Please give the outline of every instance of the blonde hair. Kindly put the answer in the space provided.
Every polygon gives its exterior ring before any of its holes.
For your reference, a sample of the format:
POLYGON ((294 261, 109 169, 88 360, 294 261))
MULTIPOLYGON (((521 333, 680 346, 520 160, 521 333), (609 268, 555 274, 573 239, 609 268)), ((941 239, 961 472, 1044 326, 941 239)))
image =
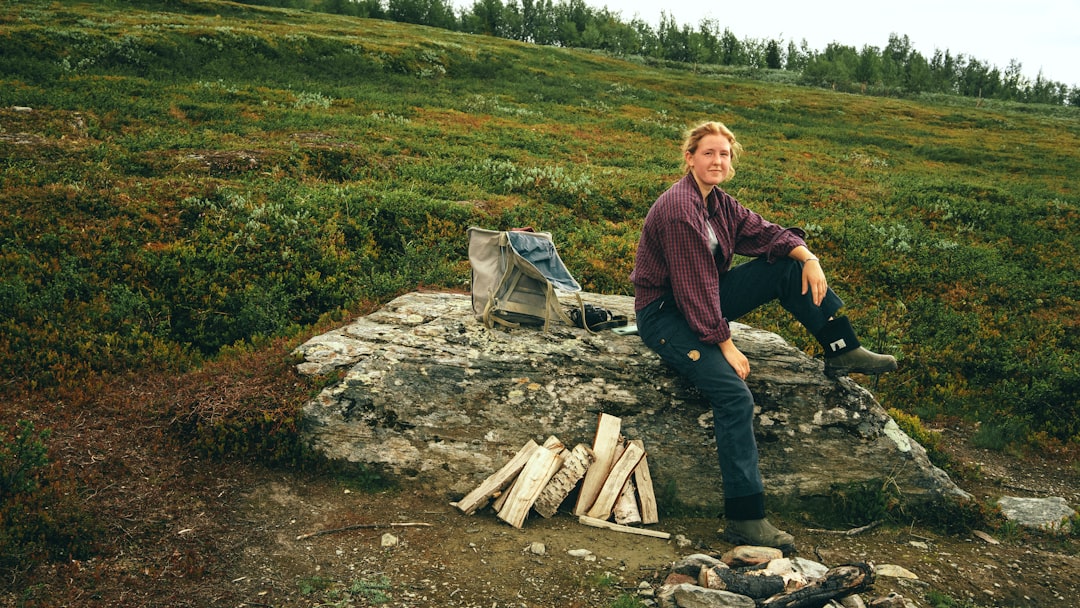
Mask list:
MULTIPOLYGON (((688 131, 682 147, 684 160, 687 153, 693 155, 702 139, 707 136, 714 135, 720 136, 728 140, 731 146, 731 167, 724 179, 729 179, 734 176, 736 165, 743 149, 732 131, 721 122, 710 121, 701 124, 688 131)), ((690 172, 691 168, 687 165, 686 172, 690 172)))

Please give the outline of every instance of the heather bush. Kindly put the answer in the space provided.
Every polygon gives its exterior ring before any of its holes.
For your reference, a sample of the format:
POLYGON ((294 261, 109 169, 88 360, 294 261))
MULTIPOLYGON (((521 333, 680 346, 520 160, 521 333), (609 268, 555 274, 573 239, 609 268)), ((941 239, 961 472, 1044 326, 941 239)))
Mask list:
MULTIPOLYGON (((1075 111, 998 103, 977 107, 956 98, 884 99, 800 88, 781 81, 744 80, 740 71, 709 67, 696 73, 673 61, 618 61, 611 56, 288 9, 210 3, 79 4, 32 2, 14 4, 0 40, 0 202, 6 211, 0 225, 0 364, 23 387, 60 386, 93 375, 150 367, 187 370, 227 348, 274 336, 303 334, 322 315, 363 302, 376 303, 420 286, 459 289, 469 285, 465 229, 529 226, 552 232, 569 267, 589 290, 628 294, 637 232, 650 204, 680 173, 678 145, 684 126, 714 118, 732 126, 748 149, 727 191, 776 222, 811 228, 811 244, 873 347, 898 355, 902 368, 872 384, 881 401, 927 421, 943 414, 987 422, 1009 420, 992 438, 1077 440, 1077 349, 1078 199, 1061 181, 1080 172, 1075 111)), ((785 317, 764 310, 749 319, 817 355, 814 342, 785 317)))
POLYGON ((49 430, 37 431, 31 422, 20 420, 14 430, 0 425, 0 570, 7 577, 20 576, 26 568, 31 568, 37 563, 65 558, 84 559, 93 553, 101 531, 100 527, 82 507, 77 497, 74 481, 50 461, 46 443, 50 435, 49 430))

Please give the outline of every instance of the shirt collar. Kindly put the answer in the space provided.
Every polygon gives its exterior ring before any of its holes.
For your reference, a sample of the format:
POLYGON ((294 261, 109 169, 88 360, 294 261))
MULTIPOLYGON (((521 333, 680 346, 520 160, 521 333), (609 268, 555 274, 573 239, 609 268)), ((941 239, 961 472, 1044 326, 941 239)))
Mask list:
POLYGON ((717 212, 719 205, 719 197, 718 188, 714 186, 710 191, 710 195, 702 201, 701 192, 695 179, 692 173, 687 172, 683 179, 695 195, 695 200, 701 207, 706 217, 711 217, 717 212))

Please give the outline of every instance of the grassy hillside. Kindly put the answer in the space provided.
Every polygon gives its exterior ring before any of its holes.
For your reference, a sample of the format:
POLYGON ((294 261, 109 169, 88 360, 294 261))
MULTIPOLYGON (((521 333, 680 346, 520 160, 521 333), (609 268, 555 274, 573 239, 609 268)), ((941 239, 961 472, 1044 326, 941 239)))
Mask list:
MULTIPOLYGON (((678 146, 685 126, 715 118, 732 126, 748 150, 729 191, 768 218, 809 229, 811 243, 869 345, 898 355, 902 369, 872 386, 881 401, 905 419, 979 421, 985 446, 1033 440, 1044 447, 1080 445, 1078 351, 1080 115, 1075 109, 976 103, 950 98, 903 101, 839 94, 747 78, 736 73, 629 62, 600 55, 400 24, 201 0, 81 3, 0 0, 0 485, 0 571, 10 586, 0 598, 18 605, 93 605, 135 595, 150 605, 205 605, 234 577, 228 563, 246 530, 234 521, 240 471, 219 456, 256 456, 260 462, 307 463, 295 435, 298 408, 318 389, 292 374, 291 345, 345 317, 417 288, 468 289, 465 228, 531 226, 552 231, 568 265, 589 292, 627 293, 637 235, 649 205, 679 174, 678 146), (180 521, 197 523, 203 533, 168 543, 180 521), (193 596, 188 580, 203 581, 193 596)), ((817 355, 818 347, 781 312, 770 308, 748 319, 817 355)))
MULTIPOLYGON (((1077 366, 1080 285, 1080 111, 987 104, 945 98, 905 101, 836 94, 673 66, 662 68, 591 54, 401 24, 202 0, 91 4, 6 0, 0 21, 0 309, 0 364, 7 377, 3 389, 70 390, 90 377, 134 370, 189 370, 229 345, 275 336, 303 334, 326 313, 377 303, 422 285, 454 289, 468 287, 465 229, 471 225, 499 228, 528 225, 553 232, 565 260, 588 291, 627 293, 637 234, 650 203, 678 174, 681 131, 691 123, 718 118, 733 128, 748 151, 729 192, 770 219, 809 229, 811 244, 870 345, 898 355, 902 368, 873 387, 884 404, 927 417, 960 416, 985 422, 988 441, 1034 437, 1063 442, 1080 440, 1080 371, 1077 366)), ((783 314, 767 309, 748 322, 776 331, 813 354, 818 348, 783 314)))

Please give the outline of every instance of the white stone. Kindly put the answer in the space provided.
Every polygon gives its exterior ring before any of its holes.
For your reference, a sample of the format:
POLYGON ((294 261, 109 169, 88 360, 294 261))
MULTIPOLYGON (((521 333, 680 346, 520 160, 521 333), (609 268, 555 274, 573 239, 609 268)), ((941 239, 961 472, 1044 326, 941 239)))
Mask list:
POLYGON ((1076 515, 1076 511, 1062 497, 1036 498, 1030 498, 1010 497, 1006 496, 999 499, 998 504, 1006 518, 1023 526, 1042 530, 1061 531, 1067 532, 1071 530, 1071 526, 1067 520, 1076 515))
POLYGON ((799 572, 809 581, 819 580, 824 578, 829 568, 822 564, 814 561, 799 557, 792 557, 790 560, 796 571, 799 572))
POLYGON ((866 608, 866 604, 860 595, 854 594, 840 599, 838 603, 845 608, 866 608))
POLYGON ((698 553, 686 556, 676 561, 672 566, 671 570, 676 573, 689 576, 696 578, 701 570, 718 566, 727 566, 722 561, 710 555, 698 553))
POLYGON ((875 573, 879 576, 894 578, 912 579, 917 580, 918 576, 906 569, 900 566, 891 564, 884 564, 875 566, 875 573))
POLYGON ((705 589, 699 586, 683 583, 672 588, 672 595, 678 608, 756 608, 756 602, 749 597, 722 590, 705 589))

